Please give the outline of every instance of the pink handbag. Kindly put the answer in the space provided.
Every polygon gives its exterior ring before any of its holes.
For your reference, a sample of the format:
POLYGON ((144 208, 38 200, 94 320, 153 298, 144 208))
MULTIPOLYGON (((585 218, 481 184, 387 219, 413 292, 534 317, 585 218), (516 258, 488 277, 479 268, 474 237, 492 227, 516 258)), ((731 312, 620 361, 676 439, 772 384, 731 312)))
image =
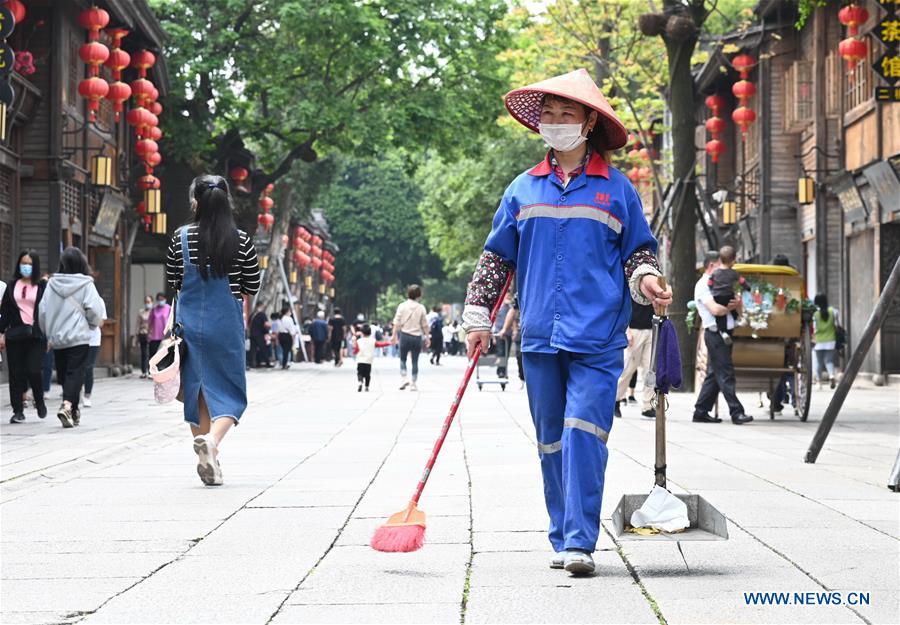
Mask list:
POLYGON ((161 342, 157 352, 149 359, 149 373, 154 382, 154 395, 157 403, 164 404, 173 401, 180 392, 180 347, 183 339, 173 334, 172 330, 174 323, 174 306, 168 318, 164 334, 165 338, 161 342), (168 358, 170 353, 172 354, 172 362, 160 370, 159 365, 164 359, 168 358))

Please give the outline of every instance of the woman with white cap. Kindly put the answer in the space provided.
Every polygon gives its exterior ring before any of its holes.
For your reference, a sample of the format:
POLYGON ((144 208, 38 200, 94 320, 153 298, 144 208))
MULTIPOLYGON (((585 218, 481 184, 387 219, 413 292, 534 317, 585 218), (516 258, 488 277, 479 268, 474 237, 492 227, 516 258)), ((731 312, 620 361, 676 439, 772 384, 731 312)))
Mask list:
POLYGON ((550 565, 579 575, 594 572, 592 555, 598 538, 601 503, 608 453, 606 442, 612 425, 617 381, 623 369, 623 356, 632 298, 639 303, 668 305, 672 293, 658 286, 657 243, 649 230, 637 192, 623 174, 608 164, 607 152, 626 145, 627 131, 588 74, 582 69, 509 92, 504 101, 513 118, 543 137, 550 150, 541 163, 517 177, 505 191, 468 290, 463 316, 470 358, 477 349, 487 350, 491 340, 490 312, 510 272, 516 270, 520 309, 522 350, 530 409, 535 425, 547 507, 550 518, 549 539, 556 553, 550 565))

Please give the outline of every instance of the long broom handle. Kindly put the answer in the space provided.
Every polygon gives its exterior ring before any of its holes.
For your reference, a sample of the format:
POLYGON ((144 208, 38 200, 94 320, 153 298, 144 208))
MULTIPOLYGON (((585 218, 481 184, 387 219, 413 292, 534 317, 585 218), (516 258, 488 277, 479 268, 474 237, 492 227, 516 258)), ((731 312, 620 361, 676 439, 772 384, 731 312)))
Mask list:
MULTIPOLYGON (((469 362, 463 378, 456 392, 454 400, 446 417, 440 434, 435 444, 429 459, 411 500, 412 504, 417 504, 436 461, 438 455, 446 438, 474 370, 481 354, 481 349, 478 349, 469 362)), ((491 313, 490 320, 493 325, 513 278, 513 272, 511 271, 503 287, 491 313)))

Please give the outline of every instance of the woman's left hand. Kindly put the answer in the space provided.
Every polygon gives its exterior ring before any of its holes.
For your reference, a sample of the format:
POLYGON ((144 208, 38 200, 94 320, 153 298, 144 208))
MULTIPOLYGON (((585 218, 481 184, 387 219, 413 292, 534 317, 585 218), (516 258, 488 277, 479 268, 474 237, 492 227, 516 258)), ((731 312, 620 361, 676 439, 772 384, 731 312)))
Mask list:
POLYGON ((672 293, 671 288, 667 285, 665 289, 659 285, 657 276, 647 274, 641 279, 640 288, 645 297, 647 297, 651 305, 660 306, 669 306, 672 302, 672 293))

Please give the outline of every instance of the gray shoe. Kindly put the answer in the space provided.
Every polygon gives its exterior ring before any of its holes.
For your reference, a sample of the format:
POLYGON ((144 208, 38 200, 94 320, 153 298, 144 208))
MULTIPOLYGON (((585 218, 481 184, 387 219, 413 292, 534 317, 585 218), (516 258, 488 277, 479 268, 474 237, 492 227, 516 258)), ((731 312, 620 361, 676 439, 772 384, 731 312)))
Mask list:
POLYGON ((61 423, 63 428, 71 428, 74 426, 72 410, 71 408, 66 408, 64 404, 60 408, 57 415, 61 423))
POLYGON ((551 558, 550 563, 550 569, 563 569, 565 564, 564 559, 564 552, 562 553, 557 553, 551 558))
POLYGON ((212 437, 209 434, 195 437, 193 447, 198 456, 197 472, 202 482, 206 485, 222 485, 223 481, 222 472, 215 453, 216 445, 212 437))
POLYGON ((595 565, 591 555, 580 551, 568 550, 564 552, 564 569, 568 572, 574 575, 591 575, 595 570, 595 565))

